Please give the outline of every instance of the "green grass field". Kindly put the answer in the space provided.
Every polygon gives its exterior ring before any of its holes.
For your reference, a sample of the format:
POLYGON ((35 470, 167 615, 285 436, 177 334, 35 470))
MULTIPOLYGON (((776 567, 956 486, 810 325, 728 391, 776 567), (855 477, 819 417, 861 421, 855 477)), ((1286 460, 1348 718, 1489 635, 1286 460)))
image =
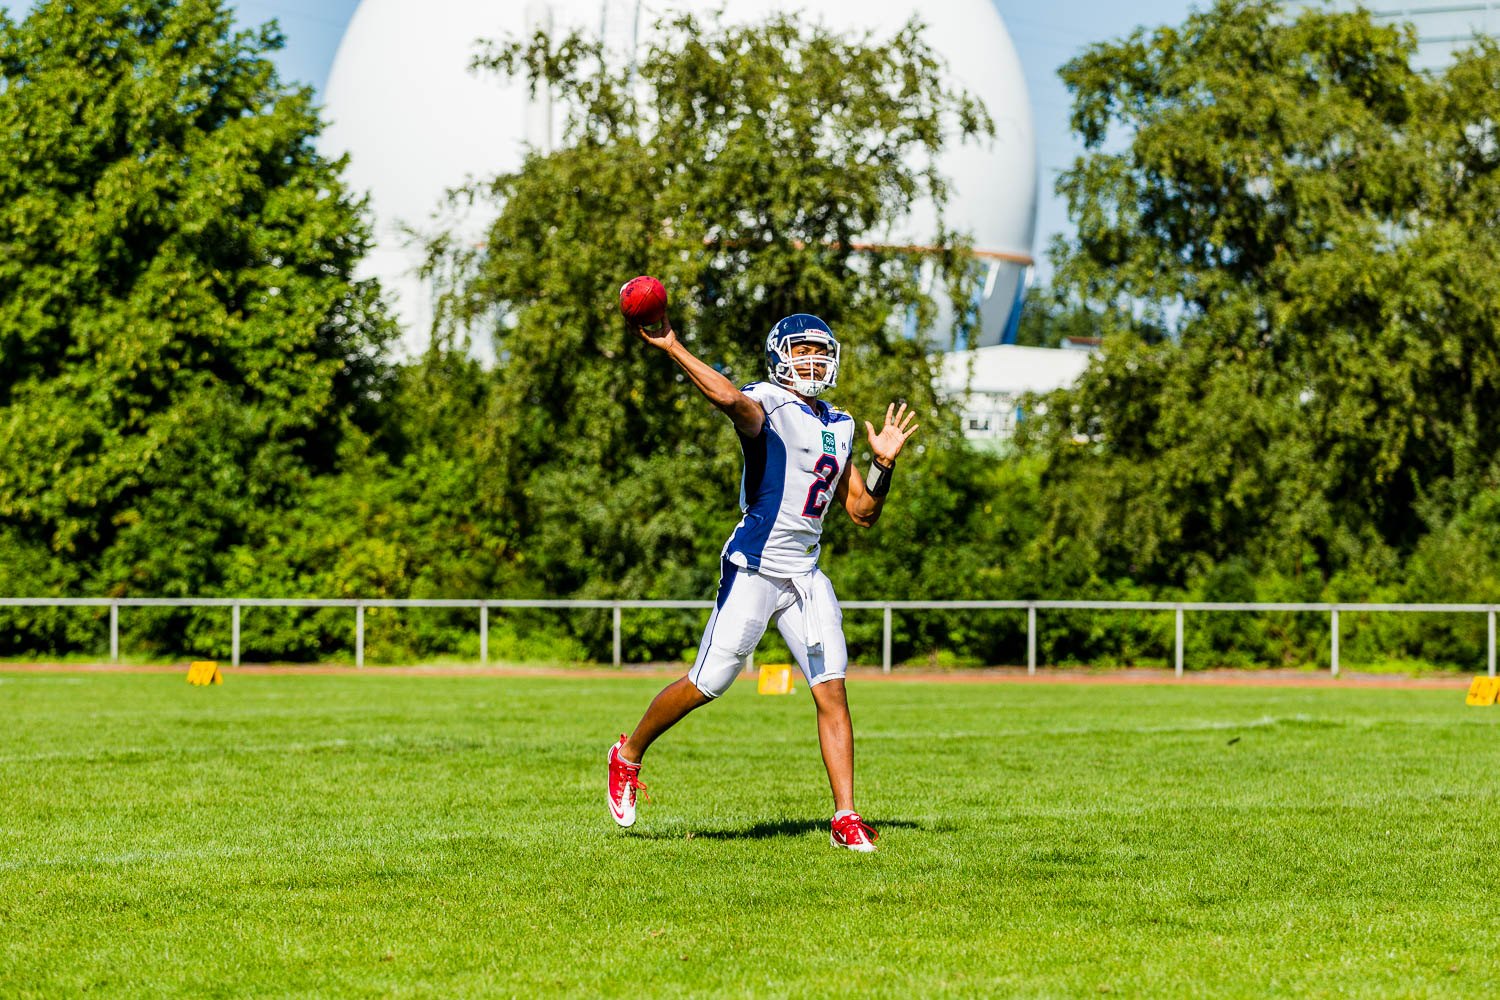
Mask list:
POLYGON ((1497 996, 1500 982, 1493 938, 1500 919, 1495 863, 1500 845, 1500 710, 1464 707, 1462 691, 852 682, 860 808, 882 833, 880 854, 862 857, 828 847, 828 801, 808 696, 760 697, 749 684, 692 717, 655 747, 643 774, 654 796, 633 832, 617 831, 603 805, 603 752, 662 682, 651 678, 418 677, 363 675, 230 675, 222 688, 189 688, 179 675, 0 673, 0 996, 653 997, 1497 996))

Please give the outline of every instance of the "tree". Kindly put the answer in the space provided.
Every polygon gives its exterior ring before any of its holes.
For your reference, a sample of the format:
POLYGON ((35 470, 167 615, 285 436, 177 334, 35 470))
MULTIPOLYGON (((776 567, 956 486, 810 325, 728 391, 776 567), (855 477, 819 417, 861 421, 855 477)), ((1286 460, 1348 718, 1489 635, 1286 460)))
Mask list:
POLYGON ((388 371, 380 354, 391 333, 373 284, 353 280, 351 271, 368 246, 367 224, 339 178, 340 164, 321 157, 312 145, 320 129, 308 88, 282 85, 267 55, 283 43, 274 26, 238 32, 220 0, 44 0, 19 24, 0 15, 0 252, 0 592, 172 595, 212 593, 229 570, 226 555, 295 503, 310 479, 336 469, 340 444, 351 427, 373 427, 388 371))
POLYGON ((1493 489, 1500 428, 1488 416, 1500 403, 1500 316, 1491 291, 1499 281, 1495 125, 1500 52, 1484 41, 1437 78, 1410 69, 1415 40, 1407 29, 1376 26, 1367 12, 1302 11, 1290 18, 1280 3, 1222 0, 1186 22, 1092 47, 1062 70, 1075 99, 1072 123, 1089 151, 1059 180, 1079 232, 1057 255, 1057 287, 1099 314, 1107 329, 1106 351, 1077 388, 1048 400, 1048 420, 1032 422, 1033 445, 1049 457, 1044 484, 1052 543, 1083 552, 1100 573, 1178 585, 1214 563, 1242 556, 1263 570, 1319 579, 1346 569, 1385 573, 1427 530, 1421 507, 1443 497, 1451 510, 1479 490, 1493 489))
MULTIPOLYGON (((927 343, 901 337, 891 319, 914 311, 928 324, 935 313, 918 280, 919 261, 897 251, 854 249, 859 237, 900 219, 921 195, 943 204, 947 190, 930 161, 949 142, 985 138, 991 127, 980 105, 943 84, 940 64, 914 23, 889 40, 848 40, 782 17, 754 26, 729 26, 683 17, 658 27, 633 76, 580 37, 532 38, 488 46, 478 65, 549 86, 571 114, 563 148, 461 194, 493 203, 499 212, 484 249, 466 260, 441 239, 431 248, 435 273, 459 274, 444 304, 447 328, 494 338, 498 358, 486 456, 520 536, 506 550, 525 562, 529 578, 554 594, 691 596, 707 591, 717 563, 717 546, 733 525, 740 454, 731 428, 670 365, 638 343, 618 315, 614 296, 622 281, 641 272, 656 273, 672 292, 672 320, 700 356, 743 383, 764 377, 764 333, 784 314, 810 310, 830 321, 845 347, 836 402, 872 419, 898 394, 923 411, 926 457, 903 458, 903 496, 918 493, 944 455, 964 448, 954 415, 936 397, 927 343)), ((964 240, 944 230, 934 264, 958 287, 972 267, 964 240)), ((902 591, 937 570, 914 544, 902 544, 889 588, 902 591)), ((835 552, 869 545, 836 528, 829 533, 835 552)), ((936 519, 923 529, 940 533, 949 521, 936 519)), ((954 295, 968 322, 968 298, 954 295)))
POLYGON ((1055 289, 1037 285, 1027 292, 1017 329, 1015 343, 1020 346, 1059 348, 1069 337, 1090 339, 1099 338, 1101 331, 1098 317, 1078 303, 1058 294, 1055 289))

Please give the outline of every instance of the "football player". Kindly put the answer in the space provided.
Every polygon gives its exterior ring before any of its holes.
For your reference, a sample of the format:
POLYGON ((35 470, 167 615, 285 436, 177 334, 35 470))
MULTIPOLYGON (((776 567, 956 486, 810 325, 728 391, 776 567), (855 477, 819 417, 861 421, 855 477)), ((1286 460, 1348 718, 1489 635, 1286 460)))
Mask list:
POLYGON ((823 520, 831 505, 841 506, 858 526, 870 527, 877 521, 892 480, 895 459, 917 427, 905 404, 888 406, 882 430, 864 423, 874 460, 864 476, 853 466, 854 419, 817 398, 837 381, 841 348, 828 325, 813 315, 797 314, 778 321, 765 339, 769 379, 739 387, 688 351, 665 318, 655 330, 635 329, 645 342, 665 352, 736 428, 745 460, 740 500, 743 517, 724 546, 716 601, 691 670, 657 694, 633 732, 608 749, 608 801, 613 820, 626 828, 634 823, 641 759, 655 740, 690 712, 726 693, 769 624, 774 621, 809 685, 816 708, 820 744, 833 795, 832 845, 862 852, 874 851, 877 834, 854 809, 852 728, 845 691, 847 656, 840 605, 818 561, 823 520))

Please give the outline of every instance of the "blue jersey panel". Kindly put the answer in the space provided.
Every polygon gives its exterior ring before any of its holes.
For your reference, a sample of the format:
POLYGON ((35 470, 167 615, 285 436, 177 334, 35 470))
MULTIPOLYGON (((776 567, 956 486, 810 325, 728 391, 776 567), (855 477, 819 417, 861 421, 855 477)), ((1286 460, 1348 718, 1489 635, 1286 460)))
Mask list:
POLYGON ((742 505, 744 516, 728 543, 728 551, 743 556, 746 569, 759 570, 764 548, 774 529, 783 500, 787 456, 785 446, 766 420, 758 437, 752 438, 740 436, 745 462, 742 487, 742 505))
POLYGON ((756 382, 741 390, 761 405, 766 415, 761 433, 754 439, 740 437, 745 461, 740 502, 744 516, 725 547, 725 557, 746 568, 774 575, 798 575, 816 568, 823 520, 832 504, 835 491, 851 457, 854 422, 850 416, 819 401, 808 403, 788 390, 768 382, 756 382))

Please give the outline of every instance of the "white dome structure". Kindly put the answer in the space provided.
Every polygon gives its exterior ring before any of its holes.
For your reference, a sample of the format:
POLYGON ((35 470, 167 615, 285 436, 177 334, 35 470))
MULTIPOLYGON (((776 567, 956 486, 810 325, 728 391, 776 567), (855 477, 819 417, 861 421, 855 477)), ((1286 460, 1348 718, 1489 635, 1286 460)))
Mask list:
MULTIPOLYGON (((522 38, 540 28, 553 32, 579 29, 604 38, 610 49, 629 58, 640 35, 665 13, 688 10, 706 18, 722 7, 726 23, 754 22, 774 11, 788 11, 842 33, 888 39, 914 15, 924 18, 927 41, 947 62, 951 80, 982 100, 995 123, 995 139, 949 146, 938 163, 952 185, 945 218, 949 228, 972 233, 976 252, 986 267, 980 294, 982 321, 975 347, 1009 340, 1032 259, 1038 179, 1034 128, 1022 68, 1003 21, 990 0, 948 0, 924 7, 910 0, 661 0, 423 0, 362 0, 340 44, 326 88, 326 128, 319 146, 327 156, 349 155, 346 178, 354 192, 368 192, 376 222, 376 245, 361 274, 381 279, 403 328, 405 349, 414 353, 426 348, 432 319, 432 292, 414 275, 423 258, 404 230, 429 228, 446 189, 519 167, 527 147, 550 150, 561 121, 543 89, 533 99, 525 82, 469 71, 478 39, 522 38)), ((935 213, 928 203, 891 232, 867 234, 870 243, 920 248, 935 240, 935 213)), ((462 235, 480 240, 490 217, 451 220, 462 235)))

